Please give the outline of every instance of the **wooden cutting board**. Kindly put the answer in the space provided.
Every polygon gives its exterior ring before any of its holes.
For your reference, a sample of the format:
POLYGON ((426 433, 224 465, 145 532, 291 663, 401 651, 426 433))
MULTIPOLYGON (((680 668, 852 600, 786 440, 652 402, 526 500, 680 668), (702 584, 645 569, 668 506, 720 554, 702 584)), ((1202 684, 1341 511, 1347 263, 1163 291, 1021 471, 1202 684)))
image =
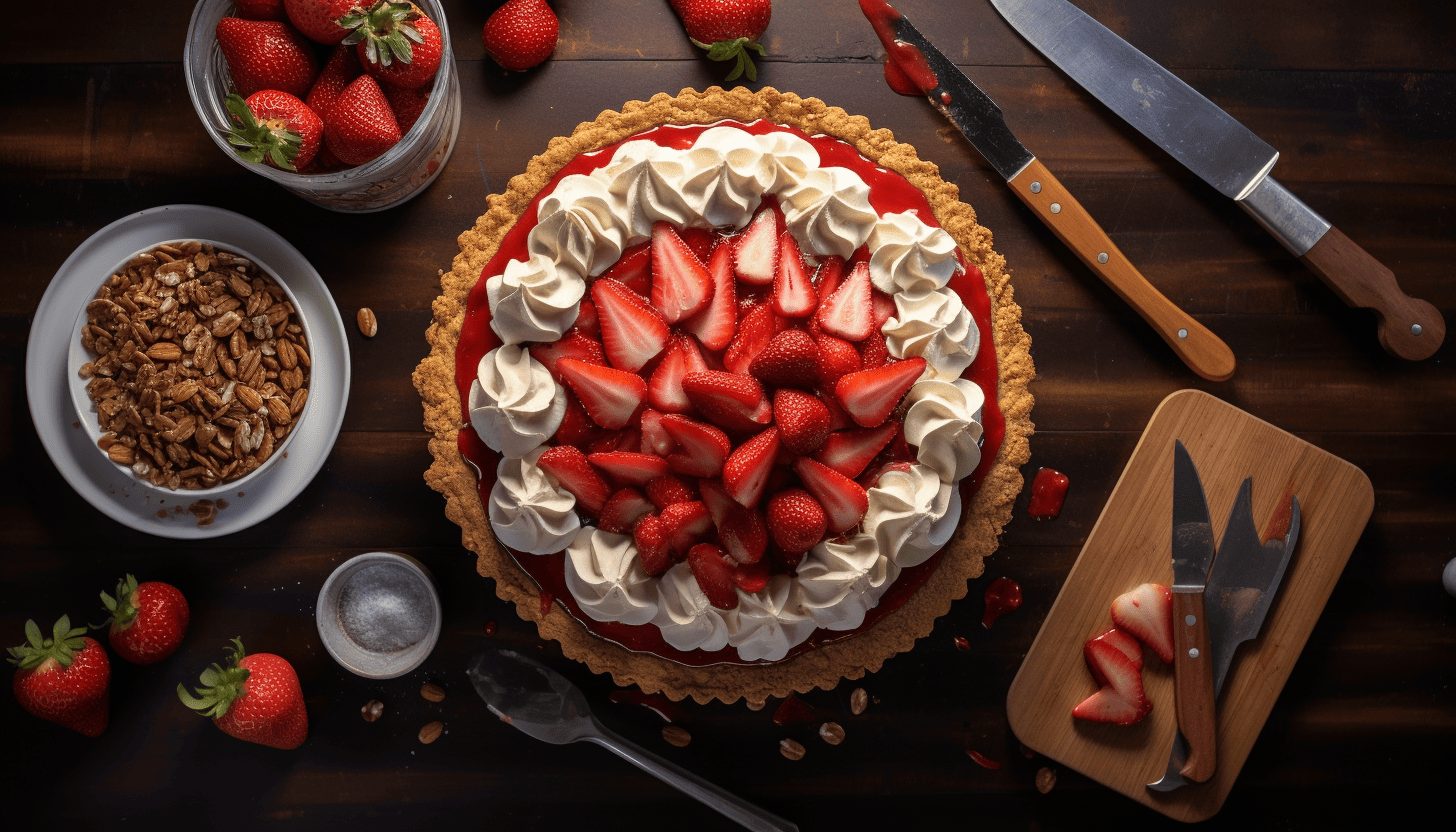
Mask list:
POLYGON ((1199 821, 1214 815, 1224 802, 1373 510, 1374 494, 1368 478, 1358 468, 1199 390, 1182 390, 1167 397, 1157 408, 1010 688, 1007 706, 1011 727, 1023 744, 1176 820, 1199 821), (1297 546, 1259 637, 1239 646, 1217 705, 1218 767, 1213 779, 1160 794, 1144 787, 1164 772, 1176 731, 1172 668, 1145 650, 1144 687, 1154 706, 1150 715, 1134 726, 1114 726, 1073 719, 1071 709, 1097 688, 1083 658, 1083 642, 1111 627, 1110 604, 1116 596, 1146 581, 1171 585, 1171 528, 1174 439, 1184 442, 1201 475, 1216 535, 1220 538, 1241 480, 1253 476, 1253 508, 1257 528, 1264 529, 1288 489, 1301 501, 1302 526, 1297 546))

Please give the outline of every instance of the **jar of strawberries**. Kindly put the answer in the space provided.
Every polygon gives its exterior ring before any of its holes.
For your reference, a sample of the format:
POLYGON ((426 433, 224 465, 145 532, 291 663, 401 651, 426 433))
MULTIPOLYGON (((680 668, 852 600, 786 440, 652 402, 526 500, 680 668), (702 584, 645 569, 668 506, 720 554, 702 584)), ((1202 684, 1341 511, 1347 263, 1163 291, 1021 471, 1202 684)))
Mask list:
POLYGON ((437 0, 203 0, 194 9, 184 51, 184 72, 193 106, 213 142, 239 163, 313 203, 332 210, 356 213, 380 211, 415 197, 439 175, 455 146, 461 117, 460 89, 445 13, 437 0))

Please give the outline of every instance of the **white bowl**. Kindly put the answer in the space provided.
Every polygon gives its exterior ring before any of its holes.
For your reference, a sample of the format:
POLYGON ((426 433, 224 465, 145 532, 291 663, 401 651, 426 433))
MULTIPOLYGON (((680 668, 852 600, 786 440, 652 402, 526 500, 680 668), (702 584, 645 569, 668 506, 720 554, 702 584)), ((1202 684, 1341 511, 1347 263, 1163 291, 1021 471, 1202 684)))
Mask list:
MULTIPOLYGON (((81 428, 89 437, 96 453, 110 460, 97 443, 105 433, 98 423, 96 405, 87 392, 88 379, 81 377, 79 368, 96 358, 82 344, 81 331, 87 320, 86 307, 95 296, 95 289, 78 312, 70 340, 70 351, 67 361, 69 389, 81 428)), ((244 489, 285 458, 287 449, 309 412, 312 399, 311 394, 301 412, 293 419, 291 429, 274 451, 258 468, 241 477, 204 489, 172 489, 154 484, 132 472, 128 466, 112 464, 133 478, 138 485, 158 493, 191 500, 205 500, 244 489)), ((246 258, 269 275, 286 296, 303 331, 311 355, 314 348, 312 332, 302 306, 279 272, 253 253, 231 242, 193 238, 160 240, 133 252, 120 260, 95 282, 96 289, 138 255, 152 251, 160 245, 197 241, 246 258)), ((310 389, 313 372, 311 368, 310 389)))
POLYGON ((442 619, 439 599, 430 572, 415 559, 395 553, 371 552, 354 557, 337 567, 321 587, 316 609, 316 624, 326 650, 342 666, 359 676, 375 679, 392 679, 414 670, 430 655, 439 637, 442 619))

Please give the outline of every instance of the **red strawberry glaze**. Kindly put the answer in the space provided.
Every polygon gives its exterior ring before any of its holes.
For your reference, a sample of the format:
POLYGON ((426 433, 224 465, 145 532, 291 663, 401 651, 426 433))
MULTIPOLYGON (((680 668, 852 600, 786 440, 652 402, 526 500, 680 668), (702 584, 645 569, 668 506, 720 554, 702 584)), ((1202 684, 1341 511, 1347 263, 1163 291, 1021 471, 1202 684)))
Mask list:
MULTIPOLYGON (((485 278, 502 272, 509 261, 527 259, 526 239, 534 225, 539 200, 569 174, 588 174, 607 165, 620 142, 577 157, 563 167, 522 212, 522 220, 509 230, 468 298, 456 354, 456 381, 461 403, 462 428, 457 436, 460 453, 476 470, 480 499, 488 500, 501 456, 488 448, 469 427, 468 398, 480 358, 501 344, 491 326, 485 278)), ((563 555, 529 556, 511 550, 516 562, 542 589, 543 609, 556 600, 592 633, 634 651, 647 652, 684 665, 699 667, 721 664, 745 665, 758 664, 740 659, 732 646, 718 651, 680 651, 667 644, 656 626, 597 621, 583 614, 565 584, 563 555)), ((982 461, 960 484, 962 499, 968 506, 990 466, 994 463, 1004 437, 1005 419, 998 406, 998 366, 992 339, 991 305, 981 272, 956 253, 964 268, 952 277, 948 287, 961 297, 983 335, 982 348, 962 376, 977 383, 984 392, 982 461)), ((900 174, 877 166, 844 141, 760 120, 738 126, 755 136, 777 131, 790 133, 809 142, 820 155, 821 165, 852 169, 870 187, 869 202, 878 215, 914 211, 922 221, 934 227, 939 225, 924 195, 900 174)), ((908 601, 938 567, 943 551, 918 566, 905 569, 858 629, 847 631, 816 630, 809 639, 790 650, 787 659, 867 630, 908 601)), ((663 125, 622 140, 651 140, 662 146, 684 149, 691 146, 710 125, 663 125)))
POLYGON ((1037 520, 1054 519, 1060 514, 1069 485, 1069 478, 1064 474, 1056 470, 1043 467, 1038 470, 1033 482, 1028 508, 1029 515, 1037 520))

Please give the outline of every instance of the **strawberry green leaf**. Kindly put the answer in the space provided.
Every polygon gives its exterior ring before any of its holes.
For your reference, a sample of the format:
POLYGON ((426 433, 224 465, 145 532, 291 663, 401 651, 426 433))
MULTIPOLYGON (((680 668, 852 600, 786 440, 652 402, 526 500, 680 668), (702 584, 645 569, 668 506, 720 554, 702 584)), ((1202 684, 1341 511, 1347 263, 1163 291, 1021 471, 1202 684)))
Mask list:
POLYGON ((238 665, 246 654, 239 638, 231 640, 234 646, 228 656, 226 668, 215 663, 203 671, 199 678, 200 685, 195 695, 188 692, 183 684, 179 684, 177 690, 179 698, 184 705, 208 717, 217 718, 226 714, 233 701, 243 694, 242 686, 250 676, 250 671, 238 665))
POLYGON ((364 44, 364 59, 370 64, 387 67, 397 61, 410 64, 414 55, 410 41, 421 44, 425 42, 424 37, 409 23, 418 15, 411 3, 381 0, 366 11, 352 11, 337 21, 340 26, 352 31, 341 42, 346 45, 364 44))
POLYGON ((763 46, 747 37, 741 37, 707 44, 690 38, 693 44, 707 51, 707 56, 710 60, 721 61, 735 61, 735 68, 726 76, 725 81, 732 81, 741 76, 746 76, 749 81, 757 81, 757 72, 749 51, 755 51, 761 56, 766 56, 766 51, 763 46))
POLYGON ((69 668, 77 652, 85 649, 86 643, 83 637, 88 630, 84 627, 72 628, 68 616, 64 615, 54 624, 51 638, 45 638, 38 625, 32 620, 27 621, 24 628, 27 644, 7 649, 11 656, 8 661, 22 669, 29 669, 37 667, 52 658, 64 668, 69 668))
POLYGON ((275 167, 291 171, 296 170, 292 160, 297 156, 303 140, 301 134, 293 130, 284 128, 272 128, 258 121, 244 99, 240 95, 232 94, 226 99, 225 106, 238 126, 224 134, 240 158, 252 163, 264 162, 265 156, 275 167))

